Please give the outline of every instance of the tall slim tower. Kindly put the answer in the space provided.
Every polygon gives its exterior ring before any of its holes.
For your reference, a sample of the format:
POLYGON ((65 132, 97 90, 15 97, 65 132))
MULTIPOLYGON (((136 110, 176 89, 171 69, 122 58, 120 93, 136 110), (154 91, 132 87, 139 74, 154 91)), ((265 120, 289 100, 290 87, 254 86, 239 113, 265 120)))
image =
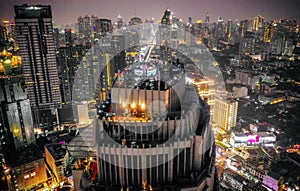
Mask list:
POLYGON ((78 26, 78 30, 79 34, 83 34, 84 33, 84 29, 83 18, 80 16, 78 19, 78 23, 77 21, 78 26))
POLYGON ((33 111, 35 124, 46 123, 49 125, 54 124, 48 120, 49 114, 54 113, 55 109, 61 102, 61 98, 59 86, 58 70, 55 55, 55 51, 53 33, 52 14, 50 5, 27 5, 26 4, 19 6, 15 6, 15 20, 17 36, 17 40, 20 50, 20 55, 23 60, 23 71, 28 94, 33 111), (47 114, 40 114, 46 111, 47 114))

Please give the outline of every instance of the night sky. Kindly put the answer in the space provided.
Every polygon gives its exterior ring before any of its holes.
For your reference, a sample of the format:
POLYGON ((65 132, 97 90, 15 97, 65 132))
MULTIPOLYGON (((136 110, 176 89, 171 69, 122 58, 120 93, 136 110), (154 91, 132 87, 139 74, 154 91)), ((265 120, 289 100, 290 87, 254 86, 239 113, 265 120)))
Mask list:
POLYGON ((156 20, 161 18, 164 11, 168 6, 174 14, 174 15, 187 21, 189 16, 193 17, 193 21, 200 19, 204 20, 205 13, 208 12, 210 16, 210 21, 216 21, 218 16, 220 16, 225 20, 230 19, 237 19, 241 20, 251 18, 259 14, 265 17, 265 20, 285 18, 295 18, 299 23, 300 19, 300 0, 104 0, 38 0, 1 0, 0 5, 0 21, 7 19, 13 21, 14 13, 13 5, 20 5, 25 3, 30 4, 37 4, 52 5, 52 10, 54 23, 59 24, 71 24, 76 22, 78 17, 87 15, 91 16, 93 14, 99 18, 111 18, 114 22, 119 14, 120 14, 125 22, 127 23, 130 18, 136 16, 140 17, 143 19, 154 17, 156 20))

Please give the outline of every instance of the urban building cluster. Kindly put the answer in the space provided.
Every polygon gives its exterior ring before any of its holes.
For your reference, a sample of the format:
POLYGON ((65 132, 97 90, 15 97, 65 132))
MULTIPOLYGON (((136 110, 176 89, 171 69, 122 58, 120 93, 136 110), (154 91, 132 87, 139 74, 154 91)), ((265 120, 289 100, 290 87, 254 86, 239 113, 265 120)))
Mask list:
POLYGON ((190 16, 185 23, 167 8, 159 20, 151 19, 143 20, 136 16, 125 22, 120 15, 114 20, 94 16, 79 16, 76 23, 72 25, 57 26, 53 24, 51 5, 27 5, 14 5, 15 21, 4 21, 0 26, 0 177, 0 190, 182 190, 300 190, 300 142, 299 131, 300 81, 298 74, 300 70, 300 40, 299 25, 295 19, 286 19, 267 21, 259 14, 252 19, 224 21, 220 16, 216 22, 211 22, 209 14, 205 14, 203 20, 193 20, 190 16))

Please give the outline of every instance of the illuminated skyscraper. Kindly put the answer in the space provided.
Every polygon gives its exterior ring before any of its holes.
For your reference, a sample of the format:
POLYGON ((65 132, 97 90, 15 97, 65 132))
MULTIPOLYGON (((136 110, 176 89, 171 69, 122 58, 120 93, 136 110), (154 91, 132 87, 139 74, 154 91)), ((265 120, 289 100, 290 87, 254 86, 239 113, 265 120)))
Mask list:
POLYGON ((220 17, 218 17, 218 22, 216 27, 215 36, 217 39, 223 39, 224 37, 224 20, 220 17))
POLYGON ((255 31, 259 30, 258 29, 258 25, 259 19, 258 17, 254 17, 252 30, 255 31))
POLYGON ((271 40, 271 27, 272 27, 271 23, 267 23, 265 27, 264 34, 264 42, 270 42, 271 40))
POLYGON ((65 40, 66 46, 71 47, 73 46, 73 40, 72 33, 71 29, 65 29, 65 40))
POLYGON ((91 17, 91 31, 93 36, 94 36, 96 29, 96 22, 95 21, 99 18, 93 15, 91 17))
POLYGON ((260 15, 258 15, 258 27, 260 28, 264 26, 264 17, 260 15))
POLYGON ((170 25, 171 23, 171 18, 172 20, 171 16, 171 12, 169 8, 168 7, 165 11, 163 16, 161 20, 161 23, 165 25, 170 25))
POLYGON ((159 42, 160 46, 160 55, 161 59, 166 60, 171 60, 171 50, 170 45, 173 31, 172 30, 172 25, 171 27, 172 22, 172 18, 170 9, 168 8, 167 8, 164 13, 163 18, 162 16, 161 23, 162 25, 159 26, 159 33, 157 39, 156 39, 158 44, 159 42))
POLYGON ((205 15, 204 30, 204 34, 207 36, 209 32, 209 15, 207 12, 205 15))
POLYGON ((60 47, 58 50, 57 59, 58 63, 60 82, 61 80, 60 86, 62 94, 62 101, 65 103, 70 103, 72 100, 72 90, 74 79, 77 69, 78 65, 81 61, 86 51, 86 47, 82 45, 78 45, 70 47, 68 46, 64 47, 60 47))
POLYGON ((117 28, 120 29, 123 25, 123 21, 121 15, 119 15, 117 19, 117 28))
POLYGON ((17 40, 20 50, 20 56, 22 57, 24 78, 25 78, 25 83, 34 115, 34 120, 35 124, 45 123, 45 125, 49 126, 53 125, 52 116, 50 115, 55 113, 55 109, 61 104, 61 96, 59 86, 59 82, 57 66, 55 55, 55 51, 53 33, 52 16, 51 7, 48 5, 25 5, 15 6, 15 19, 17 36, 17 40))
POLYGON ((243 37, 245 35, 246 31, 248 31, 249 24, 248 20, 243 20, 241 21, 240 22, 240 27, 239 31, 240 37, 243 37))
POLYGON ((90 18, 88 15, 84 15, 86 16, 83 18, 83 25, 85 33, 88 33, 90 30, 91 25, 90 18))
POLYGON ((124 48, 125 50, 125 39, 124 35, 117 34, 113 34, 112 36, 111 43, 112 55, 114 56, 112 62, 112 75, 113 75, 118 72, 117 69, 123 69, 125 66, 125 53, 126 55, 124 48))
POLYGON ((221 98, 216 98, 214 102, 214 109, 213 122, 219 127, 227 131, 231 128, 236 126, 237 114, 238 106, 238 102, 234 100, 229 100, 221 98))
POLYGON ((158 66, 154 63, 141 62, 126 70, 124 78, 118 79, 111 91, 111 99, 104 100, 98 110, 100 120, 96 122, 97 155, 98 179, 100 185, 109 189, 115 189, 150 190, 154 189, 165 190, 213 190, 215 183, 215 147, 213 143, 213 136, 209 124, 209 109, 199 97, 193 87, 185 84, 185 77, 183 73, 174 68, 178 72, 171 72, 171 65, 158 66), (158 81, 153 78, 158 75, 162 75, 158 81), (135 86, 135 79, 140 79, 135 86), (157 67, 163 67, 160 72, 157 67), (166 81, 172 85, 167 85, 166 81))

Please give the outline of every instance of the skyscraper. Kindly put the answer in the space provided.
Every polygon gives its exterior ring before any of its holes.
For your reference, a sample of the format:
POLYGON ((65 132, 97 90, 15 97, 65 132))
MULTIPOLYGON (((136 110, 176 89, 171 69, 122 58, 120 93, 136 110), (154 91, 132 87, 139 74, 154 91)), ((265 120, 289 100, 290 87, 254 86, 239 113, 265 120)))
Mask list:
POLYGON ((207 12, 205 15, 205 23, 209 23, 209 14, 207 12))
POLYGON ((83 22, 84 32, 85 38, 89 38, 91 34, 91 26, 90 17, 88 15, 85 15, 84 19, 83 17, 83 22))
POLYGON ((271 23, 267 23, 265 27, 264 34, 264 42, 271 42, 271 30, 272 26, 271 23))
POLYGON ((172 20, 171 16, 171 12, 169 8, 168 7, 165 11, 161 21, 162 24, 166 25, 170 25, 171 23, 171 18, 172 20))
POLYGON ((22 68, 21 58, 18 56, 14 56, 10 53, 4 50, 0 54, 0 97, 1 108, 0 109, 0 152, 7 154, 13 152, 18 149, 22 148, 27 145, 35 143, 35 139, 33 131, 33 124, 32 120, 31 109, 27 95, 27 93, 21 83, 22 81, 22 73, 21 66, 22 68))
POLYGON ((72 47, 73 45, 73 40, 72 33, 71 29, 65 29, 65 42, 67 47, 72 47))
POLYGON ((191 86, 185 84, 185 78, 183 73, 179 71, 175 73, 169 72, 172 66, 168 65, 160 66, 156 63, 141 62, 126 70, 124 78, 119 80, 111 90, 111 99, 107 99, 98 109, 100 119, 96 131, 98 161, 98 180, 100 184, 110 189, 120 188, 134 190, 153 190, 157 189, 164 190, 213 190, 214 185, 215 167, 214 163, 215 149, 209 123, 209 110, 191 86), (135 83, 139 85, 134 85, 134 79, 141 79, 135 83), (154 79, 157 75, 161 76, 158 80, 154 79), (167 85, 166 81, 174 86, 167 85), (162 67, 160 72, 158 67, 162 67))
POLYGON ((254 17, 252 30, 255 31, 259 30, 258 29, 258 27, 259 17, 254 17))
POLYGON ((120 29, 123 25, 123 21, 121 15, 118 15, 117 20, 117 28, 120 29))
POLYGON ((219 40, 224 38, 224 20, 220 17, 218 17, 218 22, 216 28, 216 32, 215 30, 216 34, 215 32, 215 37, 219 40))
POLYGON ((78 24, 78 33, 82 35, 84 32, 84 27, 83 18, 80 16, 78 19, 77 26, 78 24))
POLYGON ((112 31, 112 23, 110 19, 106 19, 102 18, 104 19, 97 19, 95 22, 96 32, 98 36, 99 37, 105 35, 107 33, 112 31))
POLYGON ((57 66, 55 55, 55 51, 53 33, 52 16, 51 7, 48 5, 27 5, 26 4, 19 6, 15 6, 15 19, 17 36, 17 40, 20 50, 20 55, 23 60, 23 70, 25 81, 25 83, 34 115, 34 120, 35 124, 46 123, 48 127, 53 124, 48 115, 55 112, 55 108, 61 103, 61 96, 59 88, 59 82, 57 66))
POLYGON ((137 25, 142 24, 142 19, 138 17, 134 17, 130 19, 129 24, 130 25, 137 25))

